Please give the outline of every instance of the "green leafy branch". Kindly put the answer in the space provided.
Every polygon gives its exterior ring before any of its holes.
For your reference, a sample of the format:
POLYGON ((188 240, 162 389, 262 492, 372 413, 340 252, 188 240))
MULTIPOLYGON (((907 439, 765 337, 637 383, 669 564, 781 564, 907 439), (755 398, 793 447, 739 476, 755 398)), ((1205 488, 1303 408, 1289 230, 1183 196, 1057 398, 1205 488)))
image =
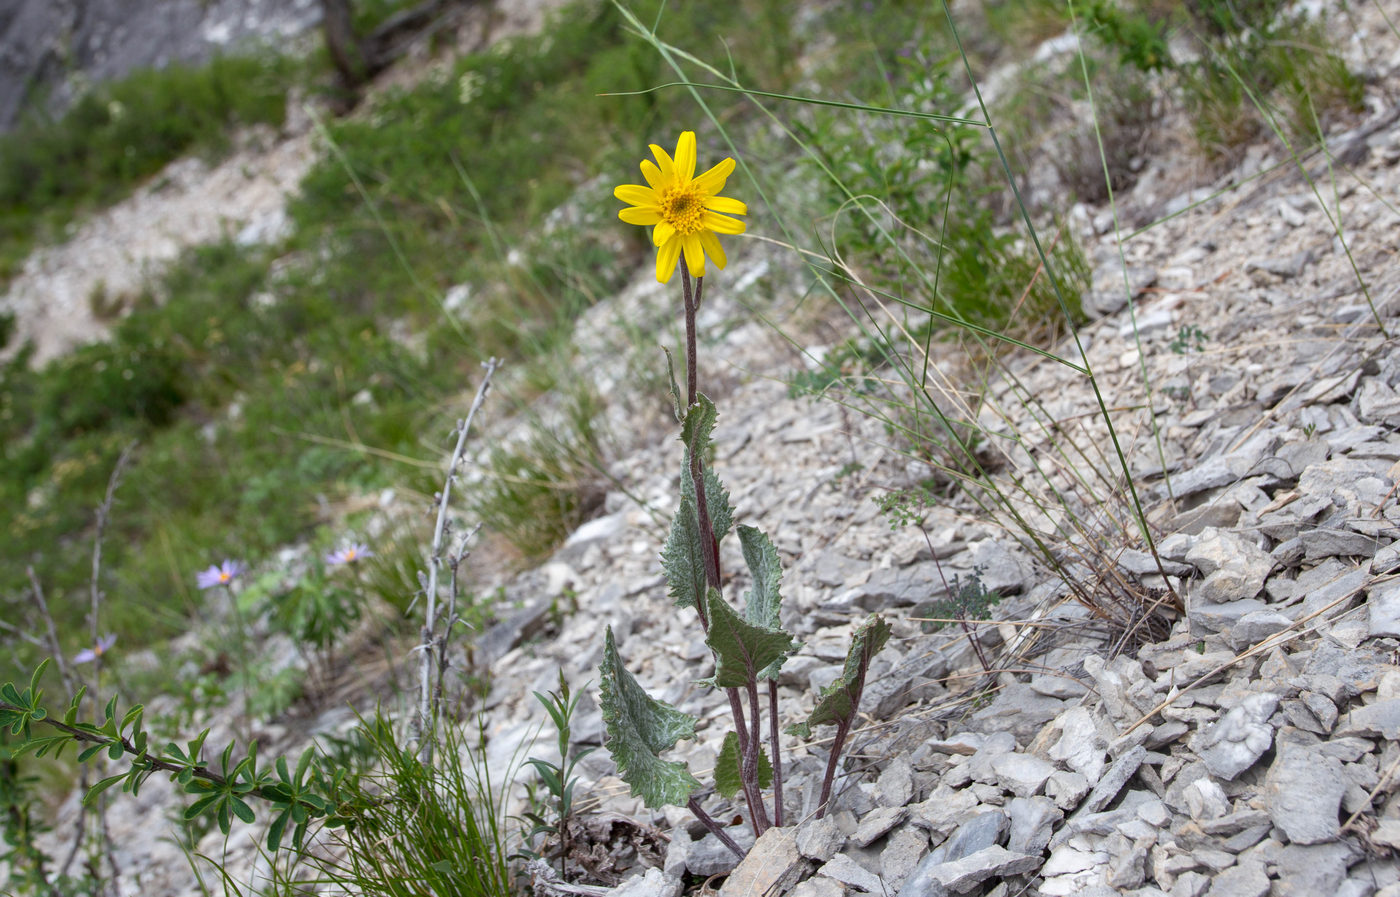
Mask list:
POLYGON ((167 773, 186 793, 197 796, 183 814, 188 821, 205 814, 215 818, 223 834, 229 834, 234 818, 250 825, 257 818, 248 800, 257 799, 267 804, 274 816, 266 837, 268 849, 276 851, 291 827, 291 844, 300 846, 310 821, 324 818, 329 826, 345 824, 348 820, 337 812, 347 772, 325 770, 317 760, 316 748, 306 749, 292 772, 285 758, 279 757, 270 769, 258 766, 256 741, 244 757, 236 757, 233 742, 220 755, 217 770, 202 758, 209 728, 181 746, 173 741, 154 752, 144 725, 144 707, 138 704, 119 714, 116 696, 107 701, 100 723, 80 722, 78 716, 86 688, 78 690, 61 718, 54 717, 42 702, 41 679, 50 661, 41 661, 23 692, 12 681, 0 685, 0 727, 19 740, 12 750, 17 757, 25 753, 59 756, 71 744, 78 750, 78 762, 87 762, 105 751, 110 761, 128 759, 129 769, 97 781, 82 798, 88 804, 117 784, 134 795, 153 773, 167 773), (36 724, 52 729, 56 734, 38 734, 36 724))

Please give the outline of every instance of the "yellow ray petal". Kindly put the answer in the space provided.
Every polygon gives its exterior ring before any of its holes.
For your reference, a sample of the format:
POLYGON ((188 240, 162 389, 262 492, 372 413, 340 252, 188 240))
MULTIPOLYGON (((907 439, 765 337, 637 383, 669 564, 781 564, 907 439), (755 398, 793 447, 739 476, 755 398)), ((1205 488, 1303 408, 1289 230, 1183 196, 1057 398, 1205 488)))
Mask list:
POLYGON ((678 235, 659 248, 657 259, 657 280, 662 283, 668 283, 675 272, 677 267, 677 260, 681 250, 681 238, 678 235))
POLYGON ((638 185, 622 185, 615 188, 614 193, 616 198, 631 205, 650 208, 659 208, 658 199, 654 190, 638 185))
POLYGON ((682 237, 682 243, 686 264, 692 276, 697 277, 703 277, 705 273, 705 257, 701 241, 696 233, 682 237))
POLYGON ((741 201, 727 197, 711 196, 704 204, 704 208, 715 212, 739 215, 747 214, 746 204, 741 201))
POLYGON ((726 158, 695 179, 695 183, 698 189, 709 195, 717 194, 722 191, 726 180, 735 167, 735 160, 731 158, 726 158))
POLYGON ((653 242, 655 246, 661 246, 669 240, 675 234, 675 230, 673 226, 667 222, 660 220, 653 232, 653 242))
POLYGON ((739 234, 745 232, 746 226, 744 222, 708 210, 703 212, 702 226, 706 229, 722 234, 739 234))
POLYGON ((664 181, 668 182, 674 177, 675 169, 675 164, 669 154, 661 147, 655 144, 649 144, 650 148, 657 161, 661 175, 664 181))
POLYGON ((723 270, 727 264, 727 258, 718 238, 711 231, 700 231, 698 236, 705 254, 713 261, 719 270, 723 270))
POLYGON ((662 175, 660 169, 654 163, 649 160, 643 160, 641 163, 641 170, 648 183, 652 188, 656 188, 660 186, 662 182, 662 175))
POLYGON ((678 141, 675 160, 676 176, 683 181, 690 181, 694 176, 696 164, 696 139, 693 131, 683 131, 678 141))
POLYGON ((626 223, 643 226, 659 224, 661 218, 659 211, 651 208, 630 207, 621 210, 618 217, 626 223))

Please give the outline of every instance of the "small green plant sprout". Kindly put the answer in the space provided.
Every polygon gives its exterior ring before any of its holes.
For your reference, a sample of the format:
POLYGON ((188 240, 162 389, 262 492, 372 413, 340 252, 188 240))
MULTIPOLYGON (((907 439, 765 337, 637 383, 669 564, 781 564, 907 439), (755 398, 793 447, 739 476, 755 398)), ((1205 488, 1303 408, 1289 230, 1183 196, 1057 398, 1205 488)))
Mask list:
MULTIPOLYGON (((681 261, 686 345, 686 390, 684 404, 672 369, 670 377, 683 446, 678 509, 660 557, 670 596, 678 608, 693 608, 715 662, 715 673, 701 683, 724 691, 732 714, 734 730, 726 735, 715 768, 716 788, 727 795, 743 794, 754 836, 784 822, 777 679, 783 663, 801 644, 780 626, 780 561, 774 543, 756 528, 739 525, 736 532, 753 582, 740 613, 721 594, 720 544, 734 525, 727 491, 702 459, 709 457, 717 414, 714 402, 697 390, 696 313, 701 301, 707 257, 722 269, 726 260, 716 234, 742 234, 745 225, 727 215, 747 213, 744 204, 718 195, 735 163, 728 158, 697 178, 695 134, 683 132, 674 159, 659 146, 651 145, 656 161, 640 163, 647 186, 623 185, 614 194, 632 207, 619 213, 623 222, 654 226, 652 241, 658 248, 656 277, 667 283, 681 261), (767 690, 766 746, 759 684, 767 690), (774 812, 770 816, 763 792, 771 786, 774 812)), ((744 854, 735 841, 702 809, 697 796, 702 786, 684 763, 661 759, 679 740, 695 738, 696 719, 648 695, 623 664, 609 626, 601 669, 601 706, 611 751, 621 776, 648 807, 683 804, 738 857, 744 854)), ((813 716, 798 731, 810 734, 810 727, 829 721, 838 725, 817 814, 824 814, 842 743, 855 718, 869 660, 888 638, 888 625, 876 616, 857 630, 842 679, 819 696, 813 716)))
MULTIPOLYGON (((571 719, 583 692, 572 693, 561 669, 558 676, 559 688, 546 694, 534 692, 534 696, 545 709, 556 729, 559 763, 532 757, 525 762, 534 768, 553 802, 553 818, 547 818, 542 812, 528 812, 522 815, 533 824, 525 836, 526 844, 534 844, 537 838, 544 838, 543 848, 549 849, 548 840, 558 838, 557 853, 561 877, 567 878, 565 867, 568 855, 570 828, 574 812, 574 792, 578 779, 574 772, 579 762, 595 749, 591 747, 571 753, 571 719)), ((536 857, 541 851, 532 851, 536 857)))
POLYGON ((1175 337, 1168 346, 1174 354, 1184 355, 1193 352, 1202 352, 1208 337, 1197 324, 1182 325, 1175 337))
POLYGON ((938 632, 952 622, 956 622, 961 628, 985 672, 991 672, 992 668, 976 635, 977 622, 989 620, 991 608, 999 604, 1002 596, 996 592, 987 590, 981 580, 980 571, 974 570, 965 580, 955 574, 950 581, 948 597, 918 605, 914 609, 914 614, 921 619, 921 630, 926 633, 938 632))

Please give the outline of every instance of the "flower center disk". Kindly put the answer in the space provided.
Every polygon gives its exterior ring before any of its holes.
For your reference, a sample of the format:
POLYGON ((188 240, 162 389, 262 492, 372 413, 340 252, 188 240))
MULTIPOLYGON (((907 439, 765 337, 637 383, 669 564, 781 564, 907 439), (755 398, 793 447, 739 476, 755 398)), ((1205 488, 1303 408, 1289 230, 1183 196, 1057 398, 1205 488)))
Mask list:
POLYGON ((663 219, 675 229, 677 233, 684 235, 695 233, 702 229, 702 221, 704 197, 693 189, 673 187, 667 190, 661 201, 661 211, 663 219))

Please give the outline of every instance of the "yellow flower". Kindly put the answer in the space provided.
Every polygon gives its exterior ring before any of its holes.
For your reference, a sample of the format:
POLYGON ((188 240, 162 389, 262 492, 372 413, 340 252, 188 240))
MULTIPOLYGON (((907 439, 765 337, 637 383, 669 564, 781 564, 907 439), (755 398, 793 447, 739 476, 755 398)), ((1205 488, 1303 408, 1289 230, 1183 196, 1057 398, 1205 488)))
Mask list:
POLYGON ((657 161, 643 160, 640 167, 648 186, 623 185, 616 188, 613 195, 632 206, 620 211, 619 218, 624 222, 644 226, 654 225, 652 240, 657 249, 657 280, 666 284, 674 274, 678 259, 683 253, 689 273, 697 278, 704 276, 707 255, 721 271, 728 262, 716 234, 737 234, 745 232, 745 223, 729 216, 747 214, 744 202, 718 195, 735 166, 734 159, 727 158, 696 178, 696 141, 694 131, 684 131, 679 138, 674 159, 656 144, 649 146, 657 161))

